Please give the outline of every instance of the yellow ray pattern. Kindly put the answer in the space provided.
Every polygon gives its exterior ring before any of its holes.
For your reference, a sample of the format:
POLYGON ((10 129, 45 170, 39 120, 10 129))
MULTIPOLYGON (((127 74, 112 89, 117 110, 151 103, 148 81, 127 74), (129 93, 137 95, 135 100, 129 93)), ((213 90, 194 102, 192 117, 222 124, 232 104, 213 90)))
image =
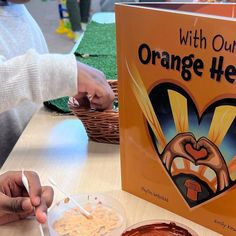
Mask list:
MULTIPOLYGON (((176 129, 176 132, 179 133, 188 132, 188 113, 187 100, 184 96, 177 92, 173 90, 168 90, 168 94, 171 108, 174 121, 176 129)), ((185 168, 189 169, 190 167, 189 163, 187 160, 183 159, 184 165, 185 168)))
MULTIPOLYGON (((126 60, 127 71, 128 70, 130 77, 130 82, 131 88, 141 109, 157 139, 158 143, 158 147, 161 153, 167 144, 167 142, 163 132, 160 124, 158 118, 157 118, 154 110, 147 92, 140 75, 137 69, 134 65, 130 68, 127 62, 126 60)), ((173 170, 177 169, 176 168, 176 166, 173 162, 172 167, 173 170)))
POLYGON ((137 69, 134 65, 130 69, 127 62, 127 68, 130 75, 130 82, 132 90, 141 109, 157 139, 160 149, 163 150, 167 143, 163 132, 159 122, 157 118, 152 105, 145 87, 137 69))
MULTIPOLYGON (((209 140, 210 140, 214 143, 219 147, 221 144, 227 132, 230 127, 236 116, 236 108, 235 106, 226 105, 222 106, 216 107, 211 124, 208 135, 209 140)), ((199 169, 200 173, 202 173, 204 172, 206 168, 205 166, 201 166, 199 169)))
POLYGON ((189 132, 188 131, 188 115, 187 100, 184 96, 177 92, 172 90, 168 90, 168 92, 171 108, 177 133, 189 132))
POLYGON ((208 135, 209 140, 210 140, 218 146, 220 146, 220 145, 224 138, 234 119, 235 119, 236 113, 236 107, 228 105, 224 105, 226 106, 222 106, 216 107, 213 117, 208 135))

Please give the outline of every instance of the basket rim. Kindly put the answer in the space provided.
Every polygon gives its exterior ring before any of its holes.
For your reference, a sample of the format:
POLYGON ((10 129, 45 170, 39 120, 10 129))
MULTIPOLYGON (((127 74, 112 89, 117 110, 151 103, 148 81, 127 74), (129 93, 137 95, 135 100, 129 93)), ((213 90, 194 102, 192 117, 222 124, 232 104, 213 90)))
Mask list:
POLYGON ((97 110, 92 108, 78 107, 72 106, 70 105, 71 110, 74 111, 86 112, 93 113, 104 113, 115 114, 119 114, 119 113, 118 109, 117 111, 111 109, 107 110, 97 110))

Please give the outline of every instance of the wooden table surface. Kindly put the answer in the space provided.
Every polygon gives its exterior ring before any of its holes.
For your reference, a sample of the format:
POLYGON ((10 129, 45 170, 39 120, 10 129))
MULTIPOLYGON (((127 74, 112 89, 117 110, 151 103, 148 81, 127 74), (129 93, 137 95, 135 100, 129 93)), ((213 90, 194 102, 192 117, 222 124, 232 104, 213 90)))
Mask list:
MULTIPOLYGON (((124 207, 127 218, 127 227, 142 220, 157 219, 161 219, 177 221, 189 226, 193 229, 201 236, 217 236, 218 234, 181 217, 121 190, 120 160, 119 145, 103 144, 89 141, 82 123, 75 116, 61 116, 46 110, 45 108, 41 108, 34 116, 23 133, 12 152, 0 171, 2 173, 9 170, 34 170, 40 175, 42 184, 49 185, 48 177, 52 177, 57 182, 70 194, 77 194, 85 192, 97 192, 111 196, 119 201, 124 207)), ((6 225, 0 227, 0 236, 18 236, 22 235, 33 236, 41 235, 34 219, 29 219, 6 225)), ((54 203, 65 197, 55 189, 55 194, 54 203)), ((49 235, 46 224, 44 230, 46 236, 49 235)))

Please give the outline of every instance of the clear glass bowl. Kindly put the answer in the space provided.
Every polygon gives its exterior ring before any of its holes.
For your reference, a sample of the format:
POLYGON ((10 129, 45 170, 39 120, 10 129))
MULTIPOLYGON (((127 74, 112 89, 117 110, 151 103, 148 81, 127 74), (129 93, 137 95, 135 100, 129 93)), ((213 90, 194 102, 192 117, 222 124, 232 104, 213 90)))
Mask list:
MULTIPOLYGON (((97 193, 83 193, 81 194, 72 196, 77 202, 83 206, 88 203, 89 203, 93 206, 94 206, 99 202, 101 202, 103 207, 107 209, 111 209, 116 212, 120 220, 120 227, 113 230, 108 233, 104 234, 101 235, 104 236, 120 236, 124 231, 126 227, 126 221, 125 212, 123 207, 118 201, 113 198, 106 195, 101 194, 97 193)), ((69 202, 64 199, 61 200, 61 201, 57 203, 52 207, 48 213, 48 225, 50 236, 61 236, 54 230, 53 226, 56 221, 62 218, 64 213, 72 209, 77 208, 70 200, 69 202)))
MULTIPOLYGON (((140 227, 146 226, 154 224, 159 224, 164 223, 170 225, 170 224, 174 224, 179 227, 188 231, 188 233, 192 235, 193 236, 198 236, 198 234, 194 231, 185 225, 182 224, 174 221, 160 220, 146 220, 133 225, 129 227, 124 231, 122 235, 126 235, 124 234, 134 229, 138 229, 140 227)), ((175 234, 165 234, 171 236, 175 236, 175 234)), ((181 234, 176 234, 176 236, 178 235, 178 236, 181 234)), ((145 236, 149 235, 147 234, 145 234, 145 236)), ((154 234, 149 234, 152 235, 154 234)), ((161 235, 163 235, 162 233, 161 235)))

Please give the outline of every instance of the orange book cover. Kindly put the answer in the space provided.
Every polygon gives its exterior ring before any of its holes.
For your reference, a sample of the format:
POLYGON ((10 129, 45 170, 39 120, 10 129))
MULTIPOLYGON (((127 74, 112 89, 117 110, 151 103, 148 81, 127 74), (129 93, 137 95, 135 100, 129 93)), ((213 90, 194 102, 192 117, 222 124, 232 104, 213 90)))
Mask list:
POLYGON ((236 87, 236 4, 207 4, 157 3, 149 4, 116 4, 117 52, 119 95, 120 132, 122 189, 203 225, 226 236, 236 235, 236 87))

